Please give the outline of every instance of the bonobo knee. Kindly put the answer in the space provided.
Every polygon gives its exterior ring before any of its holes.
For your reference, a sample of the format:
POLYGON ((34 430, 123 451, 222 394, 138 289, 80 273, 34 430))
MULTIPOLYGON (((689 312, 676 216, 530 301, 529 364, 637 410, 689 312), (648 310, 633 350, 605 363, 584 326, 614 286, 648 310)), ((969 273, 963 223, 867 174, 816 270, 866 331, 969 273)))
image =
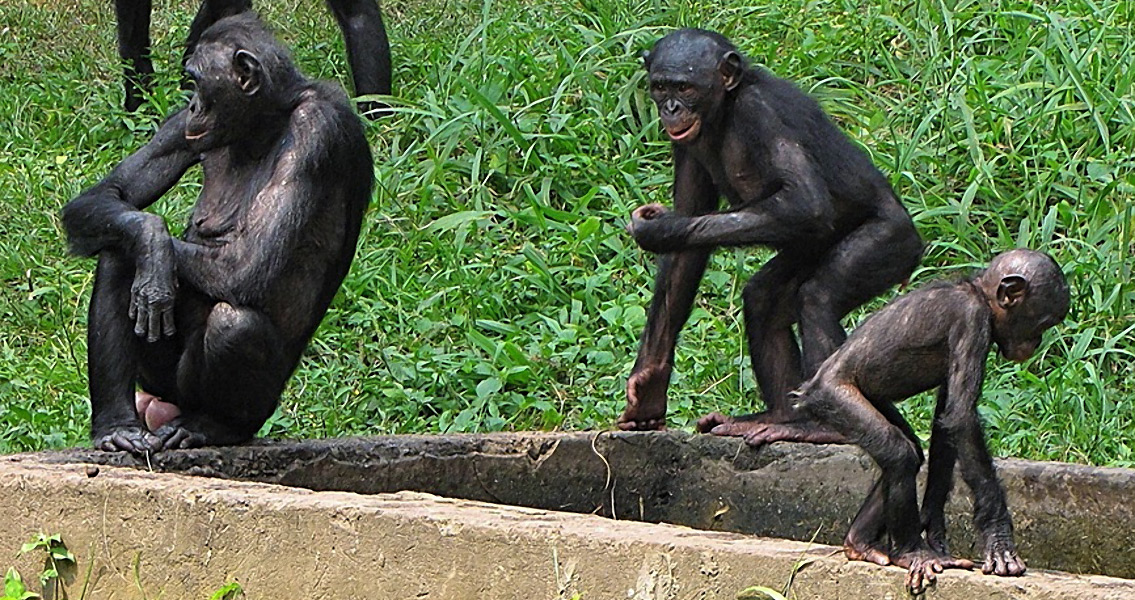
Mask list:
POLYGON ((825 314, 835 314, 838 312, 833 310, 834 296, 829 283, 816 279, 812 279, 805 282, 801 285, 799 294, 801 309, 802 312, 810 312, 821 311, 825 314))
POLYGON ((746 310, 767 316, 773 309, 776 303, 778 290, 770 278, 763 278, 758 274, 750 279, 743 289, 742 296, 746 310))
POLYGON ((883 470, 914 476, 918 471, 923 461, 923 454, 903 433, 896 428, 892 427, 893 431, 888 432, 885 449, 874 457, 879 466, 883 470))
POLYGON ((225 302, 218 302, 212 309, 207 320, 204 336, 205 353, 213 357, 235 356, 239 353, 243 360, 268 361, 279 352, 279 341, 274 325, 263 313, 251 309, 235 307, 225 302))

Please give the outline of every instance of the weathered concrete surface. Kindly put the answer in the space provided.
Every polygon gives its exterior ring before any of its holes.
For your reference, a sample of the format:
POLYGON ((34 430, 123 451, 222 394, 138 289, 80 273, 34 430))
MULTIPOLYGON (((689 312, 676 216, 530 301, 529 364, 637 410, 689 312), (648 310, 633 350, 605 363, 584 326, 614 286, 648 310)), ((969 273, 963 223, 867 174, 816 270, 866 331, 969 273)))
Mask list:
MULTIPOLYGON (((371 493, 412 490, 452 497, 515 505, 680 524, 698 528, 839 544, 875 475, 873 463, 855 447, 776 444, 754 451, 737 440, 668 432, 664 433, 537 433, 429 436, 400 436, 295 442, 262 442, 242 447, 169 452, 142 462, 127 455, 80 451, 40 455, 44 460, 101 462, 329 490, 371 493)), ((1094 468, 1069 464, 1007 460, 998 462, 1016 524, 1018 544, 1030 567, 1135 578, 1135 470, 1094 468)), ((948 510, 953 549, 960 555, 976 557, 968 490, 959 482, 948 510)))
MULTIPOLYGON (((448 599, 540 600, 569 598, 578 593, 587 600, 629 598, 637 600, 733 600, 741 590, 755 584, 781 587, 802 559, 806 561, 791 586, 796 598, 846 600, 905 598, 902 570, 848 562, 833 548, 573 514, 444 499, 418 493, 363 495, 340 492, 316 492, 280 486, 154 473, 103 466, 92 479, 85 465, 43 463, 33 456, 0 457, 0 539, 0 553, 14 554, 19 543, 38 532, 60 533, 77 556, 80 569, 71 575, 70 593, 77 598, 87 565, 94 565, 87 598, 204 598, 225 581, 240 581, 249 598, 448 599)), ((1075 576, 1032 571, 1023 578, 1009 579, 957 571, 945 574, 925 598, 942 599, 1117 600, 1135 598, 1135 582, 1096 576, 1075 576)), ((39 566, 26 557, 18 566, 28 576, 39 566)))

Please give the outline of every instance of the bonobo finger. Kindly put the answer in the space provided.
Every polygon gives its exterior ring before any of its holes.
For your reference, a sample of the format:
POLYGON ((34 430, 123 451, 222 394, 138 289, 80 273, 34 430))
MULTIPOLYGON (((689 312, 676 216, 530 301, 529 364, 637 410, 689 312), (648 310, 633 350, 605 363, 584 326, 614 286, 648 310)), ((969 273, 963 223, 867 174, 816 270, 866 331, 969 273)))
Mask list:
POLYGON ((148 316, 146 308, 144 305, 138 304, 136 310, 134 332, 137 337, 144 337, 147 333, 146 326, 148 323, 148 316))
POLYGON ((162 329, 161 325, 162 317, 162 313, 154 310, 148 310, 147 331, 147 341, 151 343, 158 341, 160 337, 162 329))
POLYGON ((166 337, 171 337, 176 333, 176 329, 174 319, 174 313, 171 307, 162 312, 162 331, 166 337))
POLYGON ((905 579, 906 586, 912 593, 917 594, 924 590, 923 575, 921 569, 912 567, 908 572, 905 579))

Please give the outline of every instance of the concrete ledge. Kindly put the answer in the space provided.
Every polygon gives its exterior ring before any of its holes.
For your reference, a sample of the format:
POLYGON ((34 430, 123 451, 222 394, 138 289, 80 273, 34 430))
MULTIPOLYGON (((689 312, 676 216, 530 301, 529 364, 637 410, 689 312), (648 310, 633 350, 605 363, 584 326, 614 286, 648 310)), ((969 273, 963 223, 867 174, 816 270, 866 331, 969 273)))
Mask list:
MULTIPOLYGON (((33 456, 0 457, 0 537, 13 553, 21 542, 38 532, 61 533, 79 560, 81 574, 94 561, 90 598, 122 598, 145 597, 202 598, 228 580, 240 581, 249 598, 487 599, 526 600, 568 598, 579 592, 584 599, 730 599, 752 584, 781 588, 803 557, 806 561, 791 587, 797 598, 833 600, 904 599, 903 570, 848 562, 834 548, 597 517, 440 498, 413 492, 367 495, 342 492, 315 492, 276 485, 225 481, 102 466, 92 479, 85 465, 47 464, 33 456)), ((1099 576, 1077 576, 1033 571, 1021 578, 1009 579, 957 571, 947 572, 925 597, 948 599, 1135 599, 1134 582, 1099 576)), ((27 576, 40 566, 27 557, 20 565, 27 576)))
MULTIPOLYGON (((684 525, 699 528, 838 545, 877 473, 872 461, 855 447, 780 443, 754 451, 736 439, 673 432, 633 433, 592 432, 380 437, 289 442, 261 441, 247 446, 168 452, 147 459, 82 450, 36 455, 38 460, 61 462, 85 461, 327 490, 375 493, 411 490, 464 499, 684 525)), ((1060 463, 1002 460, 997 463, 1015 520, 1018 546, 1030 567, 1135 579, 1135 470, 1098 468, 1060 463)), ((978 553, 971 524, 972 507, 967 488, 958 481, 948 511, 951 545, 958 555, 973 557, 978 553)))

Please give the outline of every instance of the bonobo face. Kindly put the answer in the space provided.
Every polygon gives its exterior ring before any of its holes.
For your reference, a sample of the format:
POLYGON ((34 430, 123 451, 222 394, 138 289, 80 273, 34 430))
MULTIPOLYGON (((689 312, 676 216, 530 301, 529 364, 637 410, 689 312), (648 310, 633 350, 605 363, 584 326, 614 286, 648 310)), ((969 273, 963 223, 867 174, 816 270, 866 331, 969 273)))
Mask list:
POLYGON ((739 85, 743 69, 741 57, 720 36, 697 30, 680 30, 661 39, 651 51, 643 56, 644 64, 648 71, 651 97, 658 106, 660 117, 670 139, 675 143, 688 144, 698 140, 704 125, 716 122, 719 118, 725 96, 739 85))
POLYGON ((186 71, 193 82, 195 91, 189 105, 184 138, 195 148, 202 150, 224 146, 238 139, 247 132, 243 131, 254 111, 253 100, 260 88, 261 70, 258 60, 250 52, 223 44, 212 43, 199 45, 186 65, 186 71))
POLYGON ((1021 362, 1031 357, 1039 345, 1045 331, 1061 322, 1068 312, 1070 301, 1069 288, 1059 267, 1048 255, 1030 250, 1019 249, 1002 254, 995 258, 981 280, 993 311, 993 338, 1003 356, 1010 360, 1021 362))

